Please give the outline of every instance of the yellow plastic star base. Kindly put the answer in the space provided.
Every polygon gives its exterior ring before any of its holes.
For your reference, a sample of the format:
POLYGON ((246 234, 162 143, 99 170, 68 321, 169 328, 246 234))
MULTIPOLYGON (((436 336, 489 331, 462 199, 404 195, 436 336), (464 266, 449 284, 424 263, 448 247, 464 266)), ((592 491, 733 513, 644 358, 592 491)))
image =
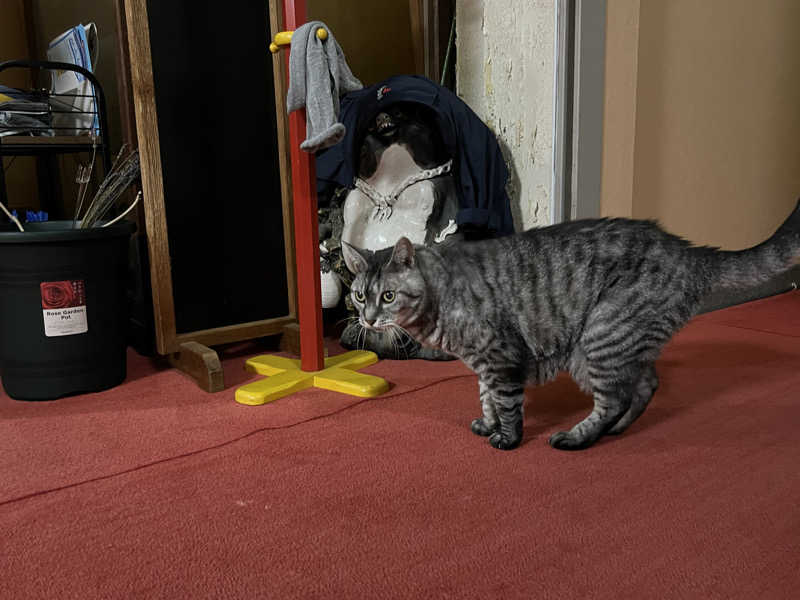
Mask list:
POLYGON ((356 350, 325 359, 325 369, 318 371, 303 371, 300 367, 301 361, 272 355, 257 356, 246 361, 245 369, 268 377, 239 387, 235 394, 235 400, 239 403, 249 405, 261 405, 311 387, 315 387, 366 398, 381 395, 389 389, 389 385, 384 379, 371 375, 355 372, 359 369, 376 363, 378 359, 376 354, 368 351, 356 350))

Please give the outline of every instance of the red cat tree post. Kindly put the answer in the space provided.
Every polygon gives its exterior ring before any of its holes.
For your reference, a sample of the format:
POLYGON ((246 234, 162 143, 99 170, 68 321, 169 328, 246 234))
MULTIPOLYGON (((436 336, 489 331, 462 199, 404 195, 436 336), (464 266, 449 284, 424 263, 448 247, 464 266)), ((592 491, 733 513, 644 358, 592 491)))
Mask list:
MULTIPOLYGON (((236 401, 243 404, 259 405, 312 386, 362 397, 374 397, 388 390, 388 383, 380 378, 355 371, 378 361, 378 357, 373 352, 353 351, 324 359, 317 196, 315 160, 313 155, 300 150, 300 144, 306 139, 306 110, 301 108, 289 114, 289 139, 291 159, 296 263, 297 269, 297 298, 301 356, 299 361, 272 355, 258 356, 246 361, 246 369, 268 377, 241 387, 236 392, 236 401)), ((306 21, 306 0, 284 0, 284 24, 288 30, 276 34, 270 48, 273 53, 289 44, 294 30, 306 21)), ((329 34, 323 27, 316 31, 317 37, 324 42, 329 34)), ((287 79, 289 70, 287 53, 287 79)))
MULTIPOLYGON (((292 175, 298 297, 298 316, 300 324, 301 365, 304 371, 317 371, 324 368, 323 336, 321 305, 320 263, 315 164, 313 156, 298 149, 306 136, 306 118, 305 109, 299 109, 289 114, 289 137, 292 175)), ((284 0, 284 23, 287 30, 292 31, 306 22, 306 0, 284 0)), ((286 56, 288 80, 288 51, 286 56)))

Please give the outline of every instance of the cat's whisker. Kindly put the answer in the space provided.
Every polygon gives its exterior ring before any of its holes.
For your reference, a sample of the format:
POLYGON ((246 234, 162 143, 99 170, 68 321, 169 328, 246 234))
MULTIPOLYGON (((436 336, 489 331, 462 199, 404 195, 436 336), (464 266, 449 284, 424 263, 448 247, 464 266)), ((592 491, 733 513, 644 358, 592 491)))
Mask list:
POLYGON ((392 349, 394 355, 395 354, 396 356, 396 346, 395 348, 394 340, 391 335, 390 331, 386 330, 385 329, 382 333, 384 338, 387 339, 392 349))
MULTIPOLYGON (((406 329, 399 325, 395 323, 391 324, 407 337, 406 343, 404 344, 404 348, 407 348, 409 340, 414 340, 414 338, 406 329)), ((408 353, 406 349, 406 356, 408 359, 408 353)))
POLYGON ((366 344, 367 330, 362 324, 360 334, 360 348, 361 350, 365 349, 366 344))
POLYGON ((408 348, 408 338, 407 340, 399 329, 395 329, 395 334, 401 346, 406 360, 409 359, 408 348))
POLYGON ((338 326, 342 324, 343 323, 347 323, 349 324, 350 322, 358 320, 358 316, 348 316, 336 322, 334 326, 338 326))
POLYGON ((402 337, 402 335, 399 330, 393 327, 392 330, 395 338, 397 342, 398 348, 401 349, 406 359, 409 359, 407 348, 407 343, 402 337))
POLYGON ((393 346, 393 341, 391 337, 391 336, 387 330, 383 329, 378 334, 379 336, 385 340, 388 340, 389 344, 393 346))
POLYGON ((391 328, 393 334, 399 345, 402 349, 406 359, 409 359, 408 348, 409 339, 403 339, 401 335, 408 333, 395 323, 391 323, 391 328))
POLYGON ((391 326, 386 330, 389 334, 392 344, 395 356, 400 356, 400 346, 396 330, 391 326))

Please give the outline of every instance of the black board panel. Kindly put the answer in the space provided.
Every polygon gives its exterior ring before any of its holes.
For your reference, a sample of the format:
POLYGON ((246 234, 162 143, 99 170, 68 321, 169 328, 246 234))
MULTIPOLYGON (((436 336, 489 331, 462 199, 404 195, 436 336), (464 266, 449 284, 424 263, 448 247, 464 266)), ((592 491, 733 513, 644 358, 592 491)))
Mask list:
POLYGON ((192 0, 148 0, 151 52, 160 145, 177 334, 288 315, 288 302, 272 62, 268 47, 270 36, 267 3, 244 0, 228 0, 222 4, 192 0))

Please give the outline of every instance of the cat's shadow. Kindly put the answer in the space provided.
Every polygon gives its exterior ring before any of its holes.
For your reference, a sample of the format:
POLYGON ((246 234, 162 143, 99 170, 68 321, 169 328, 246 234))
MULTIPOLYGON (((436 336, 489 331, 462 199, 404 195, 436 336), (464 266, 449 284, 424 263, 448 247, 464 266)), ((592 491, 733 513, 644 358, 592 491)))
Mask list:
MULTIPOLYGON (((796 377, 793 365, 797 359, 797 354, 782 351, 774 346, 752 341, 732 343, 724 343, 699 340, 683 340, 680 344, 670 345, 656 365, 660 386, 649 407, 625 435, 633 435, 636 431, 655 426, 675 417, 688 408, 707 402, 723 402, 727 393, 745 386, 758 385, 759 378, 796 377)), ((589 414, 593 406, 591 395, 582 392, 568 374, 562 373, 554 382, 526 389, 524 443, 559 429, 569 429, 589 414)))
MULTIPOLYGON (((758 382, 767 378, 772 382, 783 377, 796 379, 797 352, 781 350, 781 343, 771 344, 763 340, 712 341, 685 337, 676 343, 670 344, 656 364, 660 385, 649 407, 622 437, 629 437, 690 412, 701 404, 718 403, 721 409, 745 387, 757 395, 758 382)), ((543 385, 527 387, 525 393, 523 444, 540 442, 556 432, 569 429, 589 415, 593 407, 591 395, 583 393, 568 373, 561 373, 555 381, 543 385)), ((445 421, 454 426, 463 427, 480 415, 477 399, 478 385, 470 386, 469 397, 458 393, 459 407, 413 396, 387 404, 392 411, 424 413, 425 418, 445 421)), ((447 387, 441 392, 445 396, 456 391, 447 387)), ((609 436, 604 441, 617 439, 609 436)))
POLYGON ((561 373, 555 381, 543 385, 526 388, 524 412, 525 416, 524 424, 523 444, 546 433, 554 433, 557 426, 563 426, 568 422, 573 424, 578 422, 590 412, 592 407, 592 400, 590 395, 583 392, 567 373, 561 373))

